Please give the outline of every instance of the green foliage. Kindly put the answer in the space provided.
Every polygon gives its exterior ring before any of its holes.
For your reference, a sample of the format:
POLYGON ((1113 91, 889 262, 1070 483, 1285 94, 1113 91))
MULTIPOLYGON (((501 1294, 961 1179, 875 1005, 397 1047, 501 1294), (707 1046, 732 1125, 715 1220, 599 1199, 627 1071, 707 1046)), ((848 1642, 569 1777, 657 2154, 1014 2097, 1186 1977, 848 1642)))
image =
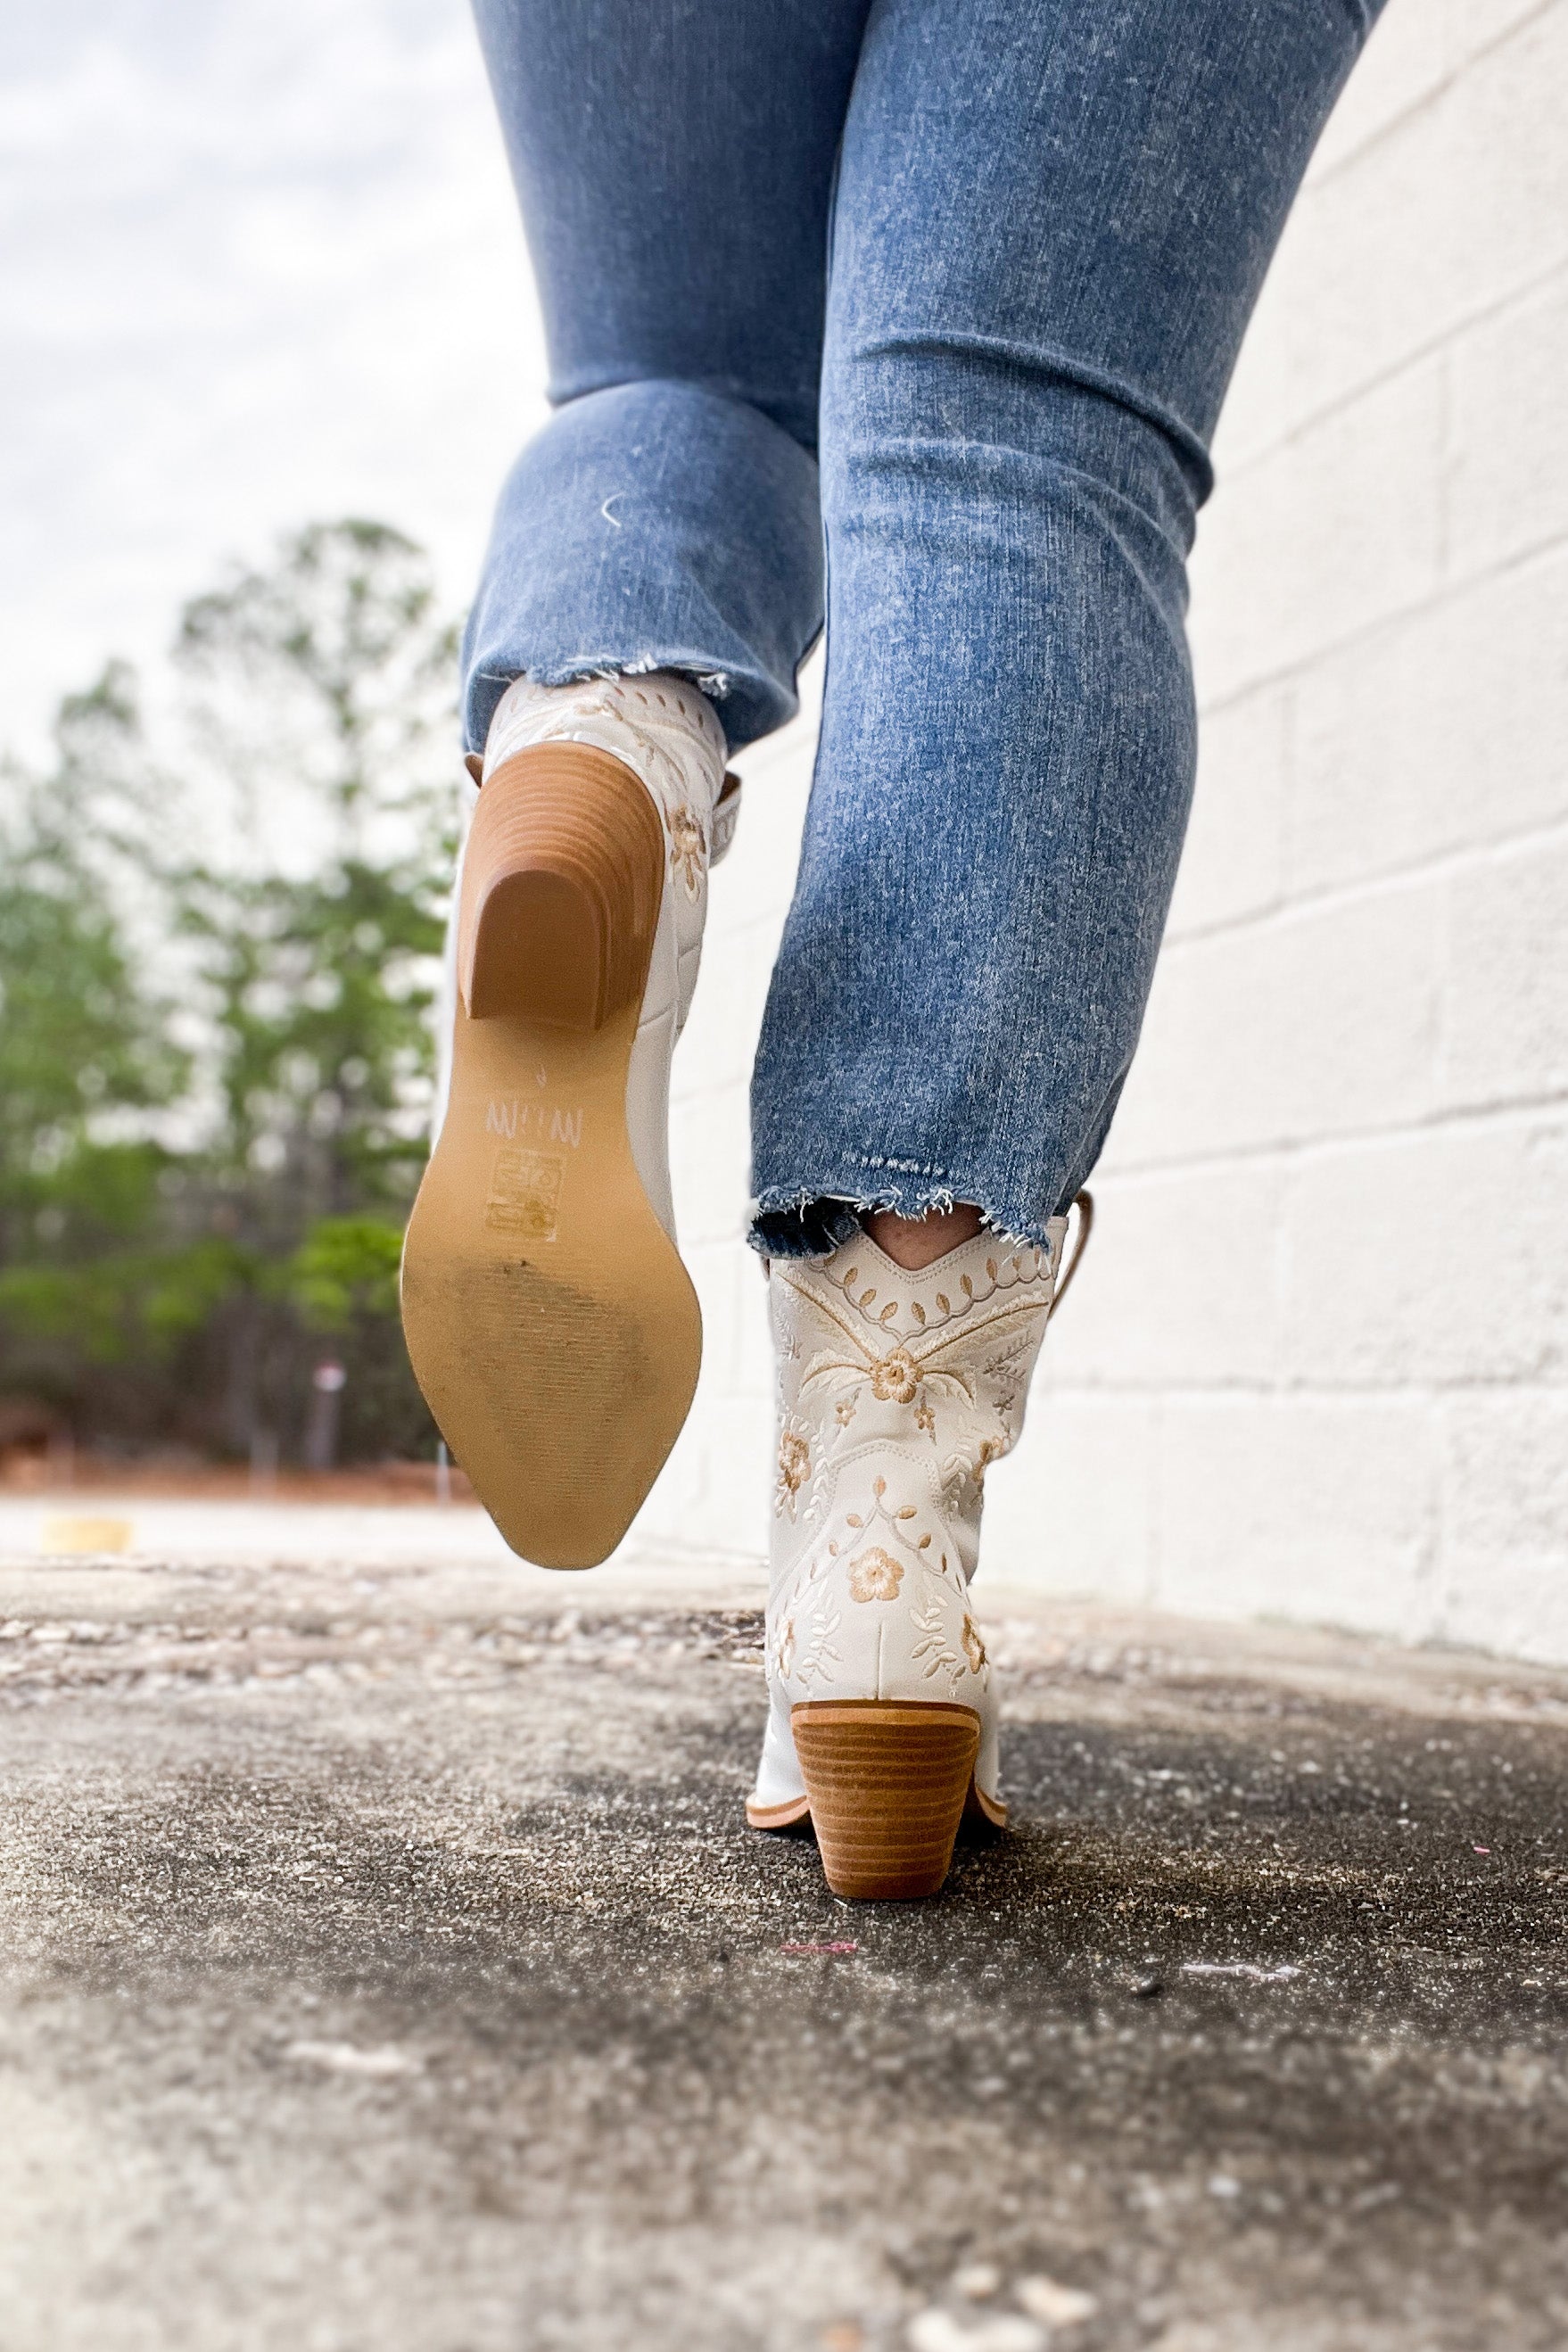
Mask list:
MULTIPOLYGON (((188 1062, 170 1037, 165 1010, 134 971, 106 877, 87 853, 98 812, 73 762, 63 724, 61 757, 54 777, 37 781, 9 765, 0 775, 0 1255, 10 1261, 34 1239, 68 1241, 90 1236, 95 1221, 122 1232, 143 1212, 155 1171, 145 1147, 123 1139, 128 1119, 171 1104, 188 1078, 188 1062)), ((106 675, 97 694, 123 693, 125 679, 106 675)))
POLYGON ((308 879, 215 877, 196 869, 182 877, 181 920, 199 946, 201 970, 213 998, 220 1042, 216 1064, 225 1118, 216 1142, 231 1186, 259 1214, 347 1213, 359 1201, 399 1202, 423 1153, 414 1106, 422 1110, 432 1072, 429 971, 441 948, 441 921, 410 877, 353 861, 308 879))
POLYGON ((408 1374, 395 1322, 401 1227, 423 1160, 433 1066, 431 1008, 454 842, 454 629, 437 612, 426 562, 416 547, 385 526, 353 520, 299 532, 268 568, 245 571, 185 607, 175 643, 171 719, 155 744, 142 724, 134 677, 119 663, 60 707, 50 772, 0 769, 0 1387, 48 1396, 89 1438, 181 1439, 241 1451, 265 1435, 297 1444, 323 1333, 350 1369, 343 1429, 361 1451, 427 1444, 433 1435, 408 1374))
POLYGON ((341 1216, 321 1219, 288 1262, 288 1292, 310 1325, 326 1331, 343 1331, 363 1315, 390 1317, 396 1313, 402 1244, 402 1226, 369 1217, 341 1216))

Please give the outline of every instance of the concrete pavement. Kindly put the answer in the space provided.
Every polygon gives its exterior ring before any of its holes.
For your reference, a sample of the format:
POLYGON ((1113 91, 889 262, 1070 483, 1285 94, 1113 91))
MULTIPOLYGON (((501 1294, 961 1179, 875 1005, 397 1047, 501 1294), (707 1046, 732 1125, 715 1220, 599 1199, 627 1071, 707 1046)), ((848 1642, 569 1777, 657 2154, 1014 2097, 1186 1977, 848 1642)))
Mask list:
POLYGON ((753 1837, 740 1816, 762 1711, 755 1591, 720 1568, 549 1579, 485 1559, 426 1562, 344 1540, 328 1566, 205 1557, 1 1563, 0 2347, 12 2352, 556 2352, 605 2346, 688 2352, 1531 2352, 1568 2336, 1567 1675, 1320 1637, 1092 1614, 994 1590, 986 1620, 1008 1672, 1014 1833, 964 1853, 944 1898, 912 1907, 843 1906, 826 1894, 809 1841, 753 1837))

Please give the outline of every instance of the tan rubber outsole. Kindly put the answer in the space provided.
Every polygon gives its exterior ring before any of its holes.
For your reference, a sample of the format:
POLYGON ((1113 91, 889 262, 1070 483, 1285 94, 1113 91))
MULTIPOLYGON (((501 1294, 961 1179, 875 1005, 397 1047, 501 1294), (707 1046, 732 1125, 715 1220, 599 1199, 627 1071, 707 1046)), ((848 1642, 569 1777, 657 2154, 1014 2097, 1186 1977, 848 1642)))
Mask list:
POLYGON ((950 1702, 862 1701, 805 1702, 792 1708, 792 1730, 826 1879, 834 1894, 851 1899, 915 1899, 938 1893, 947 1875, 958 1831, 973 1790, 973 1770, 982 1734, 976 1711, 950 1702))
POLYGON ((637 1178, 626 1123, 626 1081, 666 876, 663 825, 641 780, 612 755, 581 744, 543 744, 520 753, 484 783, 466 855, 458 927, 458 997, 448 1109, 408 1223, 402 1272, 403 1323, 412 1366, 443 1436, 511 1549, 542 1566, 576 1570, 602 1561, 625 1534, 686 1420, 700 1365, 701 1319, 691 1283, 637 1178))

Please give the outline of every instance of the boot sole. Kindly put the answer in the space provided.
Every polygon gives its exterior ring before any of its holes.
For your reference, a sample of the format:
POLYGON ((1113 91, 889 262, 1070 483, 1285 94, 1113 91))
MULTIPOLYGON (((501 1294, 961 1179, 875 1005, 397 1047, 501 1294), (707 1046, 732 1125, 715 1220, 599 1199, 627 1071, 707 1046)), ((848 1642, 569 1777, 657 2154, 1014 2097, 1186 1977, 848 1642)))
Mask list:
POLYGON ((603 1561, 624 1536, 687 1419, 700 1364, 701 1318, 690 1279, 646 1194, 633 1161, 626 1113, 627 1074, 653 950, 667 865, 663 825, 641 779, 611 754, 580 744, 543 744, 522 751, 485 782, 466 853, 458 924, 458 992, 448 1108, 407 1225, 402 1272, 402 1322, 414 1373, 446 1441, 511 1549, 543 1567, 577 1570, 603 1561))
POLYGON ((865 1700, 804 1702, 792 1708, 792 1730, 807 1796, 804 1806, 769 1808, 755 1826, 784 1827, 784 1814, 810 1812, 829 1889, 847 1899, 915 1899, 937 1894, 947 1876, 959 1828, 972 1805, 998 1827, 1006 1809, 978 1792, 973 1776, 982 1734, 977 1712, 953 1703, 865 1700))

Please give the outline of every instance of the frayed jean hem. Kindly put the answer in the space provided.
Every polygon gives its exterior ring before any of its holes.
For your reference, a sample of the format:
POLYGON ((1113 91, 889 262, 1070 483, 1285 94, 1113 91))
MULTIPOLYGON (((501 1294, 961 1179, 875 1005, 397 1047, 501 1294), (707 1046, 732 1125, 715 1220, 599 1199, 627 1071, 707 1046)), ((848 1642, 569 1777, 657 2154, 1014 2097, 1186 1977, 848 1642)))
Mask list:
POLYGON ((980 1207, 983 1225, 1009 1244, 1047 1246, 1049 1219, 994 1195, 978 1180, 951 1178, 930 1167, 870 1157, 850 1161, 837 1175, 808 1187, 763 1189, 752 1204, 747 1239, 751 1248, 768 1258, 826 1256, 859 1233, 864 1214, 882 1211, 912 1220, 950 1212, 959 1202, 972 1202, 980 1207), (847 1175, 850 1165, 859 1173, 847 1175))

